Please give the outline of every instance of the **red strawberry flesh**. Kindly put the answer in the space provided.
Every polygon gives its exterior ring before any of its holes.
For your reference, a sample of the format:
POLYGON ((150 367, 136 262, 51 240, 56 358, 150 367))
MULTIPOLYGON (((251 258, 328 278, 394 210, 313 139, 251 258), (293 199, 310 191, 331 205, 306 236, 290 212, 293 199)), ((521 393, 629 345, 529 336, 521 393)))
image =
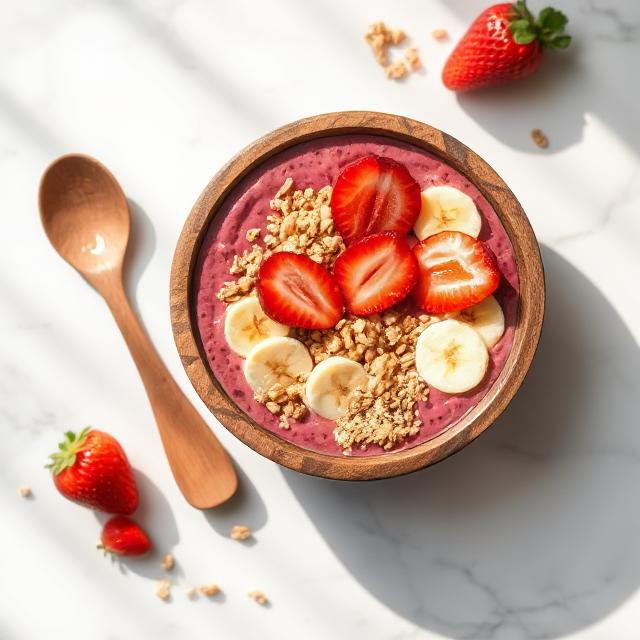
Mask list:
POLYGON ((287 326, 311 329, 323 329, 332 328, 343 316, 343 304, 341 295, 332 277, 324 267, 305 255, 288 252, 278 252, 269 257, 262 265, 258 274, 257 291, 261 306, 268 317, 287 326))
POLYGON ((418 260, 419 272, 418 281, 413 294, 418 305, 429 313, 443 313, 460 310, 476 304, 494 292, 498 286, 500 277, 495 256, 483 243, 464 233, 453 231, 446 231, 432 236, 417 244, 413 250, 418 260))
POLYGON ((68 431, 59 446, 59 451, 51 455, 52 462, 48 466, 53 474, 54 483, 60 493, 70 500, 88 507, 109 513, 130 514, 138 507, 138 491, 130 464, 124 451, 115 438, 102 431, 86 428, 77 435, 68 431))
POLYGON ((416 259, 404 238, 393 232, 386 232, 369 236, 358 241, 345 250, 338 258, 334 266, 334 277, 343 295, 348 311, 355 315, 364 316, 383 311, 398 303, 407 296, 415 285, 418 275, 418 267, 416 259))
POLYGON ((122 516, 116 516, 108 521, 104 526, 101 537, 101 544, 98 548, 117 555, 128 556, 139 556, 148 552, 151 547, 151 543, 147 534, 139 525, 129 518, 122 516))
POLYGON ((362 237, 385 231, 394 231, 402 235, 406 234, 414 224, 419 214, 421 206, 420 188, 405 166, 389 158, 370 155, 359 159, 345 167, 338 177, 333 188, 331 200, 332 214, 335 226, 346 243, 351 244, 362 237))

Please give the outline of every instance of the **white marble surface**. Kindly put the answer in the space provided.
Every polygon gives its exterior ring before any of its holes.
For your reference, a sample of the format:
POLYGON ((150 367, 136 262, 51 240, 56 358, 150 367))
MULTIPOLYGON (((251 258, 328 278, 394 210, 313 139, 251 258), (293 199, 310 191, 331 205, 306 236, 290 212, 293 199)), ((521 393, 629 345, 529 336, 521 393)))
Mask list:
POLYGON ((96 640, 233 638, 521 640, 566 637, 588 640, 637 638, 640 619, 640 424, 638 418, 640 354, 640 129, 639 125, 640 4, 632 0, 576 0, 555 2, 568 13, 575 44, 524 85, 458 99, 441 86, 438 73, 451 45, 431 40, 430 29, 444 26, 456 37, 486 2, 466 0, 275 2, 180 0, 3 0, 0 28, 0 444, 0 639, 12 640, 92 638, 96 640), (298 117, 340 109, 367 109, 401 113, 436 125, 468 143, 497 169, 521 200, 542 243, 548 283, 548 313, 539 354, 527 382, 509 410, 483 438, 435 468, 392 481, 346 485, 295 475, 256 455, 208 419, 242 469, 242 492, 234 502, 205 516, 187 506, 173 484, 140 381, 102 301, 49 247, 40 227, 36 203, 37 181, 47 163, 62 152, 83 151, 97 156, 114 171, 132 202, 134 231, 127 284, 151 336, 175 376, 201 411, 175 353, 168 316, 168 278, 174 245, 188 210, 212 174, 234 153, 258 135, 298 117), (89 423, 109 430, 121 440, 137 470, 143 497, 139 517, 153 535, 158 551, 173 550, 178 561, 173 602, 164 604, 153 595, 160 572, 158 556, 118 567, 94 550, 100 524, 94 515, 60 498, 42 466, 64 430, 89 423), (427 71, 397 85, 386 81, 361 39, 366 25, 377 18, 407 29, 422 53, 427 71), (226 593, 219 602, 186 601, 186 586, 217 580, 226 593), (255 545, 243 545, 226 538, 231 524, 245 522, 255 530, 255 545), (533 126, 546 130, 552 146, 542 153, 527 137, 533 126), (245 597, 251 588, 263 588, 274 604, 263 610, 245 597), (34 499, 19 498, 18 486, 31 485, 34 499))

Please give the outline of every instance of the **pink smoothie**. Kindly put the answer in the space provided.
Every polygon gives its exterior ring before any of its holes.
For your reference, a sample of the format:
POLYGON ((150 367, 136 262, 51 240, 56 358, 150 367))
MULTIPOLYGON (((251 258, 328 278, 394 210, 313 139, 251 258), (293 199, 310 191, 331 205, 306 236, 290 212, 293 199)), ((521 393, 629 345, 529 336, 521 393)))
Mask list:
MULTIPOLYGON (((266 216, 270 214, 269 201, 287 177, 292 177, 296 188, 311 187, 316 190, 333 183, 342 168, 359 157, 372 153, 393 158, 405 165, 422 189, 434 185, 449 184, 463 191, 473 198, 483 219, 483 225, 479 238, 487 244, 496 255, 502 276, 501 285, 495 295, 504 310, 506 329, 501 341, 490 351, 490 364, 483 383, 467 394, 452 396, 431 388, 428 401, 420 403, 419 410, 423 425, 419 433, 393 451, 414 446, 434 437, 454 424, 482 398, 502 370, 512 345, 518 305, 518 278, 510 241, 493 208, 474 186, 461 174, 438 158, 410 145, 380 136, 331 136, 296 146, 273 157, 245 177, 228 197, 208 230, 201 249, 195 276, 196 308, 199 332, 212 372, 225 390, 238 406, 259 424, 286 440, 303 447, 331 455, 342 455, 342 450, 335 442, 333 435, 334 423, 312 414, 304 422, 292 422, 289 430, 280 429, 277 418, 255 400, 242 372, 243 360, 229 349, 224 336, 225 304, 217 300, 216 295, 224 281, 232 279, 228 271, 235 254, 240 254, 251 246, 245 237, 248 229, 266 226, 266 216)), ((380 446, 369 446, 366 450, 354 449, 352 455, 363 456, 384 454, 380 446)))

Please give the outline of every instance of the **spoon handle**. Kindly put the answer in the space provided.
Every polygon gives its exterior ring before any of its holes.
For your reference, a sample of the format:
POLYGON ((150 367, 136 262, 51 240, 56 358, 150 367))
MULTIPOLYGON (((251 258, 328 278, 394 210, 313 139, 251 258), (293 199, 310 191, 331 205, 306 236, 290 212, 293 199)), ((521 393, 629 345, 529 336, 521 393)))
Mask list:
POLYGON ((169 463, 177 484, 187 501, 193 506, 200 509, 210 508, 221 504, 233 495, 237 486, 237 476, 228 455, 214 434, 180 389, 155 350, 129 303, 120 277, 115 274, 98 287, 106 301, 121 331, 141 377, 153 411, 169 463))

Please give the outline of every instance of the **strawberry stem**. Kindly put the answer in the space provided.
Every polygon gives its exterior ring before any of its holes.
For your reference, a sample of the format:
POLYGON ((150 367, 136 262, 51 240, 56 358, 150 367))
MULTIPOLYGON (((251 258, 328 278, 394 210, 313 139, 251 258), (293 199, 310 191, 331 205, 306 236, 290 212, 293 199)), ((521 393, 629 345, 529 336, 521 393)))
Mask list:
POLYGON ((516 43, 526 45, 538 40, 543 47, 561 49, 568 47, 572 37, 564 33, 568 20, 565 14, 551 7, 543 8, 537 19, 533 16, 526 5, 526 0, 517 0, 513 5, 512 17, 509 24, 510 33, 516 43))
POLYGON ((71 467, 75 464, 77 452, 82 448, 92 427, 86 427, 76 435, 73 431, 69 431, 65 433, 64 440, 59 443, 59 451, 50 455, 51 461, 46 467, 50 469, 54 475, 58 475, 62 471, 67 468, 71 467))

